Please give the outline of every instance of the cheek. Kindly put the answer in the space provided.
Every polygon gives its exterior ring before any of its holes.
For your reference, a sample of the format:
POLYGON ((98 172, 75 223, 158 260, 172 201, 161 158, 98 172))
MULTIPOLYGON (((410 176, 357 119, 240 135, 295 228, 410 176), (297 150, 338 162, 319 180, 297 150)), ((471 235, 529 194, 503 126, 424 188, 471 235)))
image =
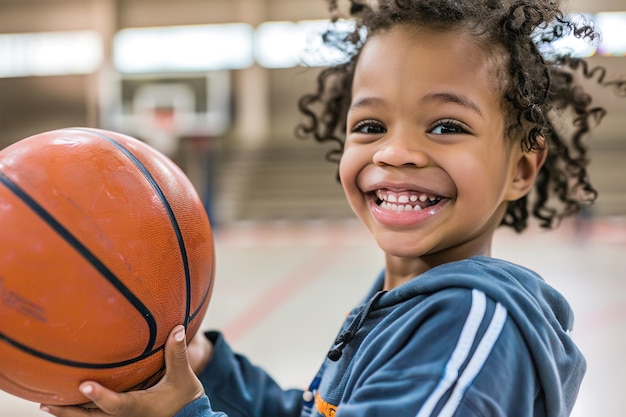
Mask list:
POLYGON ((351 148, 346 147, 342 155, 339 165, 339 174, 341 181, 343 187, 354 187, 356 180, 360 167, 358 161, 358 153, 353 152, 351 148))
POLYGON ((357 201, 361 200, 362 194, 358 183, 359 179, 359 175, 364 166, 361 160, 360 160, 358 152, 354 152, 349 149, 345 149, 339 165, 339 174, 342 187, 349 203, 354 209, 357 201))
POLYGON ((448 164, 448 173, 456 185, 459 200, 469 201, 476 207, 488 205, 493 205, 495 200, 500 200, 508 177, 507 165, 504 160, 503 155, 486 152, 485 153, 467 154, 463 157, 458 159, 452 164, 448 164))

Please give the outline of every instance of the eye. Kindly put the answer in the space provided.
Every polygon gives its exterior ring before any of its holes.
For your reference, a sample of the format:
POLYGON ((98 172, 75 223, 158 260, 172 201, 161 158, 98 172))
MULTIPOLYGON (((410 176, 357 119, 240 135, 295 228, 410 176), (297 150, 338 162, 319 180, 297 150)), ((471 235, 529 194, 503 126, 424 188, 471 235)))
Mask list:
POLYGON ((446 120, 441 120, 435 123, 434 127, 429 131, 432 133, 438 135, 459 134, 468 133, 468 129, 465 124, 457 120, 451 119, 444 119, 446 120))
POLYGON ((382 134, 386 133, 386 129, 383 124, 377 121, 372 119, 367 119, 369 120, 364 120, 357 123, 352 129, 352 133, 375 134, 382 134))

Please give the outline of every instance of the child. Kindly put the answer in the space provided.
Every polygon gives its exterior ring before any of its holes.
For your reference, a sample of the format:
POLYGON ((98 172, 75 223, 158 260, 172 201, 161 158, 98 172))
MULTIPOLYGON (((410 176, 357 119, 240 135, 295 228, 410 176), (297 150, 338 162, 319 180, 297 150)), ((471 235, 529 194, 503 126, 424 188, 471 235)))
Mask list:
MULTIPOLYGON (((586 151, 579 139, 603 110, 590 107, 590 98, 573 82, 579 75, 592 77, 583 62, 559 55, 549 49, 550 42, 572 32, 593 42, 597 35, 588 24, 578 28, 562 14, 554 0, 384 0, 374 3, 350 1, 350 15, 357 23, 353 34, 328 33, 325 39, 350 55, 347 61, 321 72, 317 92, 302 98, 300 106, 307 119, 300 132, 341 146, 331 156, 341 155, 339 176, 351 207, 385 253, 386 264, 365 301, 351 313, 308 390, 282 391, 264 372, 232 352, 220 334, 213 331, 195 338, 186 349, 182 325, 173 330, 166 346, 166 376, 149 390, 118 394, 90 381, 80 387, 98 408, 41 406, 55 416, 248 416, 271 417, 324 416, 419 416, 569 416, 585 369, 585 362, 569 335, 574 317, 565 299, 529 269, 489 257, 493 233, 500 224, 523 231, 530 212, 548 228, 597 196, 586 175, 586 151), (534 187, 536 195, 532 201, 527 196, 534 187)), ((626 82, 613 83, 623 92, 626 82)), ((340 10, 335 2, 331 2, 331 11, 340 10)))

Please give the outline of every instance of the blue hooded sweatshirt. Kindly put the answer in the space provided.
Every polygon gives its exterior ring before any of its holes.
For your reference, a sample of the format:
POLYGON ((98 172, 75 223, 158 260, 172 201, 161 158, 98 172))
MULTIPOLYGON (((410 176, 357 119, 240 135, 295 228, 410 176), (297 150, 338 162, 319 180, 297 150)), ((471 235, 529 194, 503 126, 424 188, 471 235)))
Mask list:
POLYGON ((207 395, 187 405, 175 417, 452 417, 566 417, 571 413, 585 369, 585 360, 569 336, 574 317, 566 299, 532 271, 505 261, 479 256, 439 266, 388 292, 382 291, 383 273, 378 279, 363 304, 351 311, 320 370, 307 390, 283 390, 263 371, 241 356, 234 354, 218 332, 206 333, 215 346, 213 359, 200 377, 207 395))

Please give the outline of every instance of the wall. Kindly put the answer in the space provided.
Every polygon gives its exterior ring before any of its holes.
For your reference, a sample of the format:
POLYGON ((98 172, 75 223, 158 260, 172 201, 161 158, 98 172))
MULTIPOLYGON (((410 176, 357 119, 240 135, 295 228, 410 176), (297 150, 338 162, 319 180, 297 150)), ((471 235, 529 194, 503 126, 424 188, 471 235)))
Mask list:
MULTIPOLYGON (((109 41, 119 28, 167 25, 238 22, 245 22, 255 25, 267 20, 293 20, 326 18, 326 2, 321 0, 40 0, 0 0, 0 33, 86 29, 97 29, 109 41)), ((0 79, 0 148, 21 138, 46 130, 69 126, 98 126, 100 121, 99 94, 107 92, 107 78, 105 72, 94 75, 0 79)), ((234 147, 272 145, 285 146, 295 142, 292 131, 300 117, 295 105, 299 96, 312 87, 317 70, 300 68, 269 70, 255 66, 232 72, 234 126, 222 141, 234 147)), ((606 214, 623 213, 626 209, 626 185, 616 179, 613 171, 622 169, 621 163, 626 157, 625 129, 626 107, 624 101, 603 92, 596 103, 607 108, 610 115, 593 135, 592 156, 601 162, 601 168, 594 168, 591 173, 599 179, 599 188, 605 199, 599 206, 599 211, 606 214)), ((575 0, 570 3, 570 10, 590 12, 624 9, 623 0, 600 0, 592 2, 575 0)), ((605 66, 610 75, 626 74, 626 58, 597 58, 591 60, 592 64, 605 66)))

